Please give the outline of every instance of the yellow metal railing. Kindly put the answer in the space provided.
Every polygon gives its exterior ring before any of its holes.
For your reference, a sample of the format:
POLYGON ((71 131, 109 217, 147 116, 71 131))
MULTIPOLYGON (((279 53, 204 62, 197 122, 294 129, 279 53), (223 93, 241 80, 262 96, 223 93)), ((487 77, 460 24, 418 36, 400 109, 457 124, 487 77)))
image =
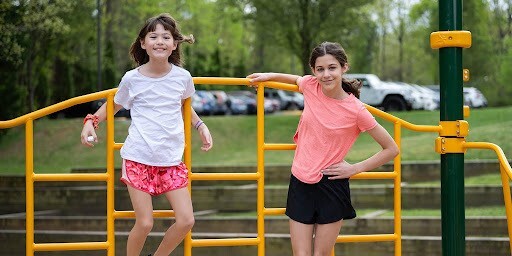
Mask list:
MULTIPOLYGON (((134 211, 115 211, 114 206, 114 151, 120 149, 123 144, 114 142, 114 117, 113 99, 117 89, 112 89, 73 98, 65 101, 8 121, 0 121, 0 130, 25 124, 26 142, 26 255, 33 256, 35 251, 101 250, 107 250, 109 256, 115 256, 115 236, 114 223, 115 219, 134 217, 134 211), (106 139, 107 143, 107 173, 75 174, 34 174, 33 155, 33 121, 57 111, 77 104, 95 100, 106 97, 107 101, 106 139), (34 181, 58 181, 105 181, 107 185, 107 240, 103 242, 54 243, 34 243, 34 181)), ((190 100, 186 101, 184 117, 185 121, 185 142, 187 146, 184 155, 184 160, 190 171, 189 192, 194 180, 255 180, 257 184, 257 238, 201 239, 192 239, 190 231, 184 240, 184 256, 192 256, 192 247, 228 246, 242 246, 253 245, 258 247, 258 256, 265 256, 264 217, 268 215, 284 215, 285 208, 265 208, 264 203, 264 151, 269 150, 295 150, 295 144, 282 144, 264 143, 264 87, 293 91, 297 91, 299 87, 295 85, 273 82, 265 82, 258 85, 257 92, 257 167, 256 173, 194 173, 191 164, 191 132, 190 100)), ((390 172, 369 172, 361 173, 352 177, 354 179, 394 179, 394 230, 393 234, 339 235, 336 242, 378 242, 393 241, 395 246, 395 256, 400 256, 402 250, 401 242, 402 238, 401 229, 401 154, 394 158, 394 170, 390 172)), ((464 137, 467 133, 464 123, 441 123, 437 125, 415 125, 373 107, 366 106, 372 114, 394 124, 394 139, 401 149, 401 128, 422 132, 438 132, 442 137, 455 133, 464 137)), ((494 144, 479 142, 466 142, 462 140, 462 148, 479 148, 492 149, 497 153, 500 163, 509 234, 512 239, 512 206, 509 181, 512 177, 512 170, 501 149, 494 144)), ((195 77, 194 84, 243 85, 249 85, 249 80, 245 78, 229 78, 195 77)), ((171 210, 154 210, 153 217, 173 217, 175 213, 171 210)), ((449 150, 458 147, 450 146, 449 150)), ((510 245, 512 252, 512 241, 510 245)))

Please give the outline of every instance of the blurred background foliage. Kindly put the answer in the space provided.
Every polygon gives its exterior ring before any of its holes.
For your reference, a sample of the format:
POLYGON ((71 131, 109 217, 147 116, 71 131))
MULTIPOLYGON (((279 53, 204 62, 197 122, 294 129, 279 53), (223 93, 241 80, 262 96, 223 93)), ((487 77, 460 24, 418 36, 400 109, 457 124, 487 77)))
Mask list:
MULTIPOLYGON (((123 73, 135 66, 127 53, 145 19, 166 11, 178 20, 183 34, 194 34, 197 43, 182 47, 186 68, 195 76, 244 77, 252 72, 269 71, 303 74, 310 72, 307 62, 311 48, 322 41, 337 41, 346 48, 353 73, 375 73, 384 80, 401 81, 423 85, 439 84, 438 50, 431 50, 429 43, 430 33, 438 30, 438 2, 431 0, 226 0, 88 0, 78 1, 58 0, 20 1, 9 0, 0 2, 0 95, 3 105, 0 109, 0 120, 7 120, 75 96, 116 87, 123 73)), ((477 87, 486 95, 490 106, 511 105, 512 88, 509 84, 512 76, 512 0, 463 0, 463 29, 472 32, 472 47, 464 50, 463 67, 471 70, 471 80, 464 85, 477 87)), ((215 86, 200 85, 198 89, 208 89, 215 86)), ((232 88, 222 87, 217 89, 228 90, 232 88)))

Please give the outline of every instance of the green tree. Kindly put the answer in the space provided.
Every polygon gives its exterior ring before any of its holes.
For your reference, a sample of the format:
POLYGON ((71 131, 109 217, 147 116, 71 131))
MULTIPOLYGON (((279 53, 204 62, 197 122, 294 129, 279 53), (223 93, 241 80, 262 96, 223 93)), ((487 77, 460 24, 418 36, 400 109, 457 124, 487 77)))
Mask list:
POLYGON ((307 73, 309 72, 308 60, 311 49, 317 44, 323 41, 332 40, 341 41, 342 45, 345 40, 339 40, 340 38, 344 39, 350 35, 353 22, 359 20, 360 16, 359 8, 370 2, 369 0, 354 0, 340 1, 320 0, 316 1, 308 0, 296 0, 292 1, 284 0, 253 0, 248 2, 253 9, 250 15, 255 21, 256 31, 259 40, 277 45, 290 50, 288 51, 299 59, 302 65, 302 72, 307 73))

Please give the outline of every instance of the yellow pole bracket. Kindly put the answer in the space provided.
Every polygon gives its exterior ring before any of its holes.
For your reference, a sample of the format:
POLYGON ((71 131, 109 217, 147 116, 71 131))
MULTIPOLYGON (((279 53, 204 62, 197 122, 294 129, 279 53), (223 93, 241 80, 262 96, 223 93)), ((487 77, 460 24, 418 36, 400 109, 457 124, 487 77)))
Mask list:
POLYGON ((436 32, 432 32, 430 36, 430 44, 432 49, 436 49, 449 47, 453 47, 470 48, 472 43, 471 36, 471 31, 438 31, 436 32))
POLYGON ((453 153, 465 153, 467 149, 463 146, 465 143, 465 138, 453 138, 438 137, 435 141, 435 151, 440 154, 453 153))
POLYGON ((470 73, 469 69, 463 69, 463 80, 464 82, 468 82, 470 79, 470 73))
POLYGON ((469 106, 463 106, 463 114, 464 118, 466 118, 470 116, 470 110, 469 106))
POLYGON ((463 120, 458 120, 454 121, 440 121, 439 123, 442 128, 439 132, 439 136, 444 137, 466 137, 469 133, 469 125, 467 121, 463 120))

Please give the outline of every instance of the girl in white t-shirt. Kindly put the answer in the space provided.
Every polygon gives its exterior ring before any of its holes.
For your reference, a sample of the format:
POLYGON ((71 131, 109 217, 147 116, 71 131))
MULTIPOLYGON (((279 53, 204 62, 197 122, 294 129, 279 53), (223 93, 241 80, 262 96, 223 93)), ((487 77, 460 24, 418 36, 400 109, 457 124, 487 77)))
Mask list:
MULTIPOLYGON (((168 199, 175 213, 175 222, 166 232, 161 243, 153 255, 158 256, 168 255, 176 248, 193 226, 194 220, 191 198, 188 189, 188 169, 182 161, 184 146, 184 125, 182 115, 183 102, 196 91, 190 73, 181 67, 182 63, 179 46, 181 42, 194 43, 194 37, 182 35, 175 20, 169 14, 162 14, 147 20, 131 47, 130 52, 138 67, 127 72, 122 78, 114 99, 114 108, 115 112, 124 107, 130 110, 131 122, 128 135, 120 152, 123 161, 121 180, 126 184, 135 213, 136 221, 128 237, 127 246, 127 255, 139 256, 153 225, 153 217, 152 196, 163 194, 168 199)), ((81 137, 82 145, 93 146, 92 141, 88 141, 89 136, 93 136, 93 141, 97 141, 95 130, 100 122, 106 119, 106 103, 93 115, 89 114, 85 119, 81 137)), ((197 129, 203 143, 201 149, 208 152, 212 146, 212 137, 207 127, 201 120, 193 109, 191 109, 193 126, 197 129)))

